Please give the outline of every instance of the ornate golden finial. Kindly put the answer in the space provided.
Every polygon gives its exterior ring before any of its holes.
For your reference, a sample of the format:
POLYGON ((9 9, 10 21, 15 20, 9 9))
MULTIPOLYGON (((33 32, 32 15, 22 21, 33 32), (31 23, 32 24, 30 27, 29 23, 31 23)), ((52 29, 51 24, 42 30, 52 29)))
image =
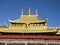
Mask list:
POLYGON ((28 14, 30 17, 30 12, 31 14, 30 9, 29 7, 28 14))
POLYGON ((23 10, 21 10, 21 15, 23 15, 23 10))
POLYGON ((4 22, 4 26, 6 26, 6 22, 4 22))
POLYGON ((46 21, 48 21, 48 18, 46 18, 46 21))
POLYGON ((36 16, 38 16, 38 13, 36 8, 36 16))
POLYGON ((0 25, 1 27, 1 23, 0 25))

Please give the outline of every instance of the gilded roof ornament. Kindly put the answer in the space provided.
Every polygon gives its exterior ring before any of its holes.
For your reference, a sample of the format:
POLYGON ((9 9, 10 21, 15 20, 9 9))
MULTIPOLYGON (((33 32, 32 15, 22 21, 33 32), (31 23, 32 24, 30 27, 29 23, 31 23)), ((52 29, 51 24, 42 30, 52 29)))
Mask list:
POLYGON ((23 15, 23 10, 21 10, 21 15, 23 15))
POLYGON ((46 21, 48 21, 48 18, 46 18, 46 21))
POLYGON ((36 8, 36 16, 38 16, 38 13, 36 8))
POLYGON ((28 13, 29 17, 31 13, 30 10, 30 9, 29 7, 28 13))

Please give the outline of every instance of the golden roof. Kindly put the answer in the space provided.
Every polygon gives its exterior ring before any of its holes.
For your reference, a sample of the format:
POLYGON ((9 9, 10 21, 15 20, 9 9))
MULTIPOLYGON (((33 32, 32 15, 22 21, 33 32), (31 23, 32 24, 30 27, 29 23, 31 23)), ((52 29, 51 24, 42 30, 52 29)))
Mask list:
POLYGON ((38 19, 38 14, 36 9, 36 14, 35 15, 31 15, 30 8, 28 11, 28 15, 23 15, 23 10, 22 10, 20 18, 15 20, 9 20, 9 22, 14 23, 37 23, 38 21, 38 23, 42 22, 46 22, 48 20, 42 20, 38 19))

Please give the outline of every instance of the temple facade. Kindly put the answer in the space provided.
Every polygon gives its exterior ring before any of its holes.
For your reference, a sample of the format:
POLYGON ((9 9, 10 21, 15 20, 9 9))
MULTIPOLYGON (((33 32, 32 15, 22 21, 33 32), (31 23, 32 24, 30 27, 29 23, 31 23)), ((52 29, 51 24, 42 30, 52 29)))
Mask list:
POLYGON ((23 34, 28 35, 26 34, 32 35, 30 34, 35 35, 33 34, 38 35, 38 34, 41 35, 39 34, 44 35, 54 35, 58 34, 59 31, 56 29, 51 29, 53 28, 49 29, 46 24, 46 23, 48 19, 47 18, 43 20, 42 20, 38 18, 38 13, 36 9, 36 13, 32 15, 30 11, 30 8, 28 11, 28 14, 26 15, 25 16, 22 9, 21 13, 20 18, 19 18, 15 20, 9 20, 11 19, 7 20, 11 23, 10 24, 6 29, 6 27, 1 29, 1 31, 0 29, 1 34, 10 34, 8 33, 13 34, 15 33, 16 34, 20 33, 18 34, 23 34))
POLYGON ((35 13, 36 14, 31 14, 30 9, 28 11, 28 14, 26 15, 25 16, 22 9, 21 13, 20 18, 19 18, 15 20, 8 19, 10 20, 7 20, 11 23, 10 24, 7 28, 7 26, 0 26, 0 45, 60 45, 60 27, 55 28, 57 27, 52 28, 48 27, 47 26, 46 22, 49 20, 47 18, 43 20, 38 18, 38 14, 37 9, 35 13))

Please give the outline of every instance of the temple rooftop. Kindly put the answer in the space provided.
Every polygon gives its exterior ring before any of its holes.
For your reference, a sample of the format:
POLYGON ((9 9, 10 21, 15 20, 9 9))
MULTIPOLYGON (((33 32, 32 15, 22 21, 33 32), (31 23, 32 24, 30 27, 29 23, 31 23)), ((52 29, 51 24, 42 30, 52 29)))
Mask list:
POLYGON ((29 7, 28 14, 26 15, 23 14, 23 9, 21 12, 20 18, 15 20, 9 20, 9 22, 14 23, 39 23, 39 22, 43 23, 47 21, 47 19, 43 20, 42 20, 38 18, 38 13, 36 9, 36 13, 33 15, 31 14, 30 9, 29 7))

